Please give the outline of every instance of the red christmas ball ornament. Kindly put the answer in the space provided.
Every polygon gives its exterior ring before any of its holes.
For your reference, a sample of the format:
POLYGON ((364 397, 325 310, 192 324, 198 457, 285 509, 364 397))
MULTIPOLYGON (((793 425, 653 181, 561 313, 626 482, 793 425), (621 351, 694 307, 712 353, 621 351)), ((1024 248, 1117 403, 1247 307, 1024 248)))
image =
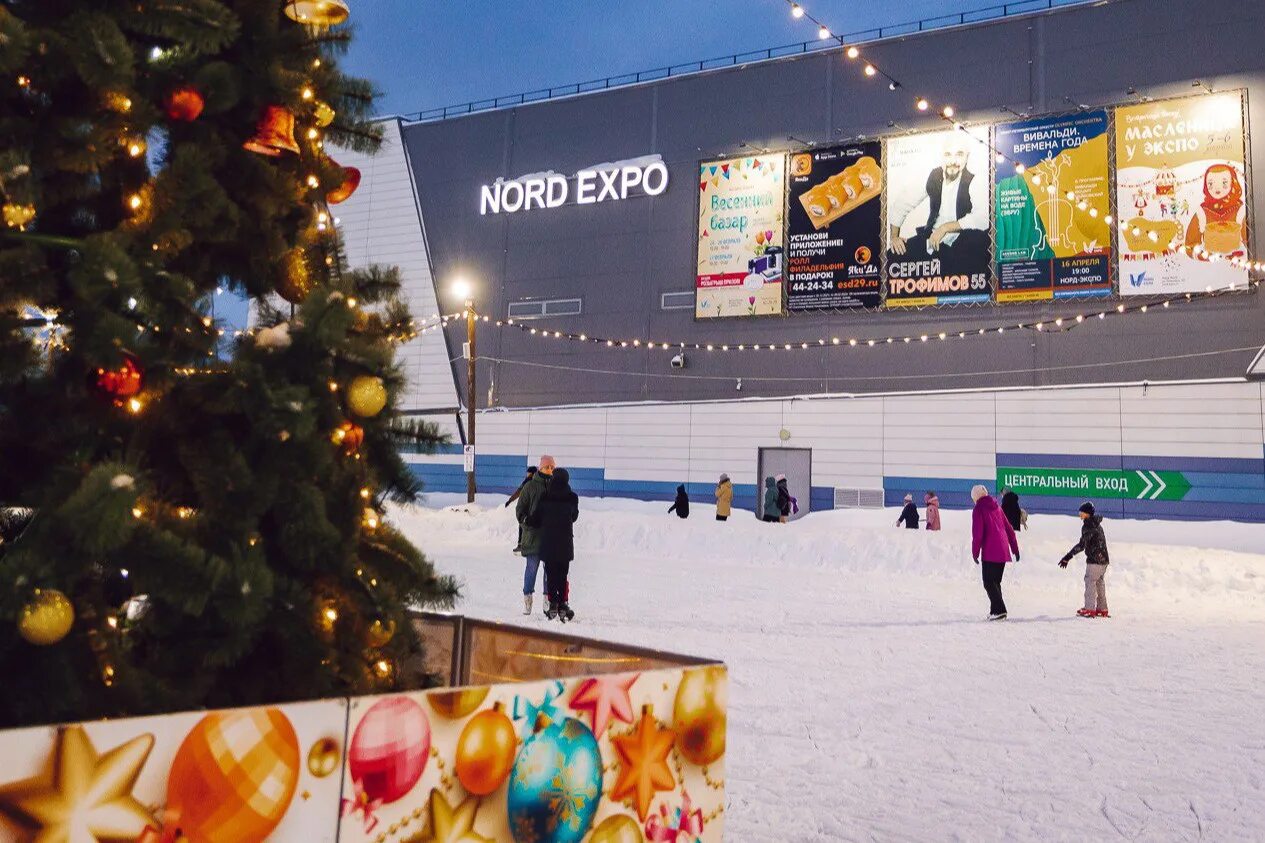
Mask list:
POLYGON ((339 445, 348 456, 356 454, 363 442, 364 436, 363 428, 348 420, 335 429, 331 435, 331 440, 335 445, 339 445))
POLYGON ((164 104, 166 113, 170 119, 183 122, 193 122, 202 112, 206 103, 203 97, 195 88, 186 86, 176 89, 169 94, 164 104))
POLYGON ((117 369, 97 368, 90 373, 89 380, 91 386, 99 395, 117 402, 121 402, 138 394, 144 386, 144 371, 138 358, 129 352, 123 352, 123 364, 117 369))
POLYGON ((369 709, 356 727, 349 745, 348 758, 350 776, 358 791, 362 791, 369 800, 389 804, 403 798, 419 780, 428 760, 431 742, 430 725, 425 713, 415 701, 405 696, 395 696, 380 700, 369 709))

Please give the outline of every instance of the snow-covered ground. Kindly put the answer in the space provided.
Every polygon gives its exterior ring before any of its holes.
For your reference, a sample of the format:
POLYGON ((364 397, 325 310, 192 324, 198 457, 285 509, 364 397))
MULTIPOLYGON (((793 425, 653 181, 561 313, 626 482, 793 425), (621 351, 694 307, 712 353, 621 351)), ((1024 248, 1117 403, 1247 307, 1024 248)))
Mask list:
MULTIPOLYGON (((945 511, 940 534, 896 529, 896 510, 817 513, 791 525, 758 524, 748 512, 717 524, 712 508, 697 503, 687 522, 666 514, 667 504, 583 498, 570 584, 576 621, 570 632, 725 660, 731 677, 727 772, 726 838, 740 843, 857 840, 1265 840, 1265 525, 1106 521, 1112 563, 1107 575, 1111 620, 1075 618, 1083 590, 1083 556, 1062 571, 1055 565, 1080 533, 1075 518, 1034 515, 1021 540, 1022 561, 1008 568, 1003 584, 1010 620, 986 623, 987 601, 969 553, 969 513, 945 511)), ((521 614, 522 559, 510 554, 517 528, 501 497, 488 496, 469 509, 453 495, 431 495, 425 508, 396 511, 396 518, 441 569, 465 580, 462 613, 527 625, 557 624, 521 614)))

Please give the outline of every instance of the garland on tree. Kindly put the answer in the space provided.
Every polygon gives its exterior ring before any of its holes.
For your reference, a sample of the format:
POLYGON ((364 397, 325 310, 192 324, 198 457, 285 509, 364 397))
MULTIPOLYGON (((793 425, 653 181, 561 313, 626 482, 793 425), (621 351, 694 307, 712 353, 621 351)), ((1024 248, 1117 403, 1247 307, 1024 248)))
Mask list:
POLYGON ((371 152, 381 136, 367 119, 375 92, 368 83, 341 75, 336 60, 349 43, 348 29, 292 19, 280 0, 106 0, 86 6, 73 0, 12 0, 0 8, 0 194, 0 556, 0 621, 16 632, 0 636, 0 727, 213 706, 231 706, 388 690, 401 682, 397 665, 420 650, 407 609, 451 605, 457 590, 385 519, 385 501, 413 501, 421 488, 397 451, 402 442, 431 449, 443 440, 432 426, 400 420, 394 400, 403 384, 392 347, 409 322, 395 269, 349 270, 327 206, 354 192, 360 174, 335 162, 325 144, 371 152), (224 287, 255 297, 260 330, 227 344, 209 314, 210 298, 224 287), (292 304, 269 304, 274 293, 292 304))

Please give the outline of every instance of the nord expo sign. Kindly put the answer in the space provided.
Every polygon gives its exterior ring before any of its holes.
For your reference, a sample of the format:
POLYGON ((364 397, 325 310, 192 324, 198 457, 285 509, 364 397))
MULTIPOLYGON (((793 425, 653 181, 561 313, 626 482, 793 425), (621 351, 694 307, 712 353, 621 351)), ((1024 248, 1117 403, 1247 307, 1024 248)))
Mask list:
POLYGON ((538 208, 553 208, 565 205, 572 196, 572 182, 574 182, 574 204, 593 204, 610 200, 621 200, 633 195, 658 196, 666 190, 669 178, 666 165, 660 159, 647 162, 643 160, 579 170, 572 179, 554 173, 528 176, 512 180, 500 180, 480 188, 480 215, 518 212, 538 208))

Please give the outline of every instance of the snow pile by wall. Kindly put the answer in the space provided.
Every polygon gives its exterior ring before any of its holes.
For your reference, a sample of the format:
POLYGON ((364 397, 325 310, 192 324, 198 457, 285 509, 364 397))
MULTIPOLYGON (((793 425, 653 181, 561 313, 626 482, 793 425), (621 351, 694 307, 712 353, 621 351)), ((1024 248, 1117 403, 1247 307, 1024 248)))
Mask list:
MULTIPOLYGON (((838 571, 840 575, 885 574, 946 581, 979 576, 970 556, 970 512, 943 512, 941 532, 913 531, 895 527, 898 510, 818 512, 787 526, 757 522, 749 512, 736 512, 728 522, 716 523, 712 507, 695 502, 690 519, 684 521, 666 513, 667 505, 617 499, 583 498, 576 533, 577 565, 588 555, 669 560, 685 565, 702 562, 774 569, 809 568, 838 571)), ((1113 593, 1132 593, 1178 603, 1220 601, 1265 607, 1265 526, 1230 522, 1107 521, 1103 522, 1112 559, 1108 582, 1113 593)), ((426 548, 426 535, 442 533, 444 546, 504 547, 509 577, 518 569, 510 563, 517 530, 512 508, 501 507, 502 499, 482 495, 476 505, 456 504, 443 509, 401 509, 395 513, 403 528, 426 548)), ((1021 561, 1007 572, 1007 583, 1075 592, 1085 565, 1080 555, 1063 571, 1056 563, 1078 540, 1081 522, 1073 517, 1032 515, 1029 529, 1020 533, 1021 561)), ((455 495, 429 495, 428 507, 451 505, 455 495)))

